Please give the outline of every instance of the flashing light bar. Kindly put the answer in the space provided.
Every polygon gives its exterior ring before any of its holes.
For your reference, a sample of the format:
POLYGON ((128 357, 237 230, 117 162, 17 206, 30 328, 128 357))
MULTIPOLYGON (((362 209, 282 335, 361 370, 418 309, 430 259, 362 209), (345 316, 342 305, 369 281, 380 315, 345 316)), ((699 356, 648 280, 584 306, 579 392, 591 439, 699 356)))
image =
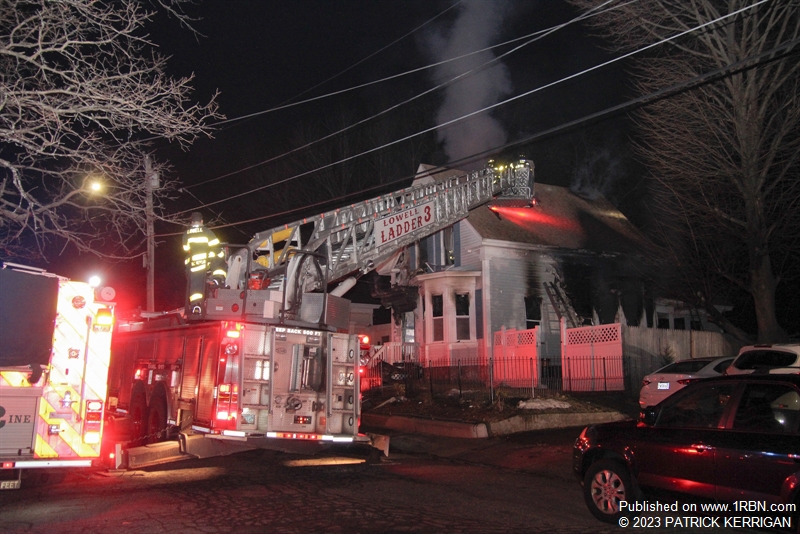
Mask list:
POLYGON ((10 463, 14 464, 10 468, 22 469, 27 468, 40 468, 63 467, 92 467, 92 460, 42 460, 40 461, 26 461, 6 462, 2 463, 4 468, 9 468, 5 466, 10 463))

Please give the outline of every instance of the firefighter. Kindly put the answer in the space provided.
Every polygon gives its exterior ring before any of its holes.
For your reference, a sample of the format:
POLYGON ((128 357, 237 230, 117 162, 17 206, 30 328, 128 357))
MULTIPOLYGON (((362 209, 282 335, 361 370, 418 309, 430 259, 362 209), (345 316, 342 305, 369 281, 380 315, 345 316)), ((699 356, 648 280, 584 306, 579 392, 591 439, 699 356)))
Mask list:
POLYGON ((183 236, 183 248, 187 255, 185 261, 188 282, 187 301, 185 309, 187 316, 202 316, 207 282, 218 287, 224 287, 227 274, 223 251, 218 240, 212 231, 204 226, 202 215, 196 212, 191 215, 191 226, 183 236))

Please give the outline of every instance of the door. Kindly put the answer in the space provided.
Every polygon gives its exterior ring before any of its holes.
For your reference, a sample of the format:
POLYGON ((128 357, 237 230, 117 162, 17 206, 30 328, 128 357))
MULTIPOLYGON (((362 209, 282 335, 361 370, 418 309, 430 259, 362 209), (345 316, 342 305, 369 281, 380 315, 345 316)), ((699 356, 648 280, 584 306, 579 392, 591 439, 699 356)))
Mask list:
POLYGON ((642 438, 634 446, 634 455, 640 485, 688 493, 713 499, 716 495, 715 480, 715 454, 724 432, 720 426, 734 386, 730 384, 710 384, 701 386, 667 400, 662 406, 654 426, 646 429, 640 434, 642 438))
POLYGON ((800 395, 795 387, 787 383, 763 382, 746 384, 725 440, 717 449, 717 471, 718 499, 724 501, 746 500, 776 502, 782 502, 781 493, 786 481, 800 474, 800 437, 797 432, 800 419, 800 395))
POLYGON ((204 336, 203 338, 197 388, 195 421, 210 427, 213 425, 215 402, 215 390, 217 382, 219 339, 208 336, 204 336))

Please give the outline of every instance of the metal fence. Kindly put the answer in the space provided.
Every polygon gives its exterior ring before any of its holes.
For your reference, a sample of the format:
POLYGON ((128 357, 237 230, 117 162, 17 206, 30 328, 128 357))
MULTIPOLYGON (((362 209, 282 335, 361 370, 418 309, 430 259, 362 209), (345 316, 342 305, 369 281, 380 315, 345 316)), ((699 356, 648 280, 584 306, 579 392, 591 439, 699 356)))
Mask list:
POLYGON ((382 391, 387 388, 393 388, 410 397, 425 393, 433 399, 458 398, 492 403, 497 397, 528 399, 560 393, 613 392, 638 397, 643 376, 656 370, 667 363, 661 356, 639 356, 617 358, 569 357, 559 360, 526 358, 472 359, 460 359, 454 364, 448 360, 432 361, 423 366, 415 362, 396 362, 392 364, 379 361, 361 373, 362 391, 382 391))

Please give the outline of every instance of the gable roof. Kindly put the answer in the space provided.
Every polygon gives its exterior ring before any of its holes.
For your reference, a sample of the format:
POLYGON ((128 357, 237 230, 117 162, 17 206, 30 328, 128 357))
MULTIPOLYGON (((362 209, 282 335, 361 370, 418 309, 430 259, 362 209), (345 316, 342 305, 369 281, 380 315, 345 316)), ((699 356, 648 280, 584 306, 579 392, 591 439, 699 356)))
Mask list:
POLYGON ((599 253, 642 254, 647 247, 647 241, 622 213, 602 196, 590 200, 577 195, 567 188, 538 183, 535 187, 536 204, 530 208, 496 208, 494 212, 484 205, 470 211, 467 221, 483 239, 488 239, 599 253))
MULTIPOLYGON (((648 247, 648 241, 630 222, 627 218, 606 199, 599 194, 590 199, 575 194, 568 188, 538 183, 534 186, 536 203, 532 208, 497 208, 495 213, 485 205, 472 209, 466 220, 483 239, 487 239, 597 253, 642 254, 648 247)), ((463 175, 465 171, 421 164, 414 184, 443 180, 449 177, 463 175)))

